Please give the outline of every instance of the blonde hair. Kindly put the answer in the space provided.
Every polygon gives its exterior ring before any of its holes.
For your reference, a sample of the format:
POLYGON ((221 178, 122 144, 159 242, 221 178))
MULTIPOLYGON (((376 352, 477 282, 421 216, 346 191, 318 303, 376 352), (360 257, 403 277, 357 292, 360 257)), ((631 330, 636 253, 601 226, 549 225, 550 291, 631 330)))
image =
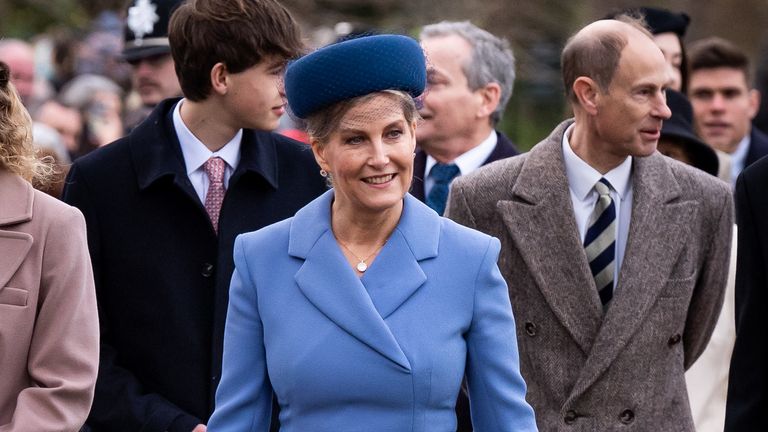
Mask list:
POLYGON ((46 184, 53 171, 52 161, 50 157, 42 158, 38 157, 37 153, 32 144, 32 137, 31 118, 22 103, 13 85, 10 81, 10 73, 8 65, 0 61, 0 167, 18 175, 36 186, 41 186, 46 184))

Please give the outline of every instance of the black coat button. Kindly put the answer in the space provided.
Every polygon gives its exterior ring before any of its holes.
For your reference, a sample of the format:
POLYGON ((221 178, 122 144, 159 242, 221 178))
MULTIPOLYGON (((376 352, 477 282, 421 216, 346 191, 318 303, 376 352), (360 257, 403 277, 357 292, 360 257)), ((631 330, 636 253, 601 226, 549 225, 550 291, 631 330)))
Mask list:
POLYGON ((565 414, 564 418, 564 422, 569 425, 570 425, 574 424, 578 416, 578 414, 573 410, 568 410, 565 414))
POLYGON ((530 337, 534 337, 537 333, 537 329, 535 324, 531 322, 525 322, 524 327, 526 334, 530 336, 530 337))
POLYGON ((202 267, 201 274, 203 277, 208 278, 212 276, 214 271, 214 265, 210 263, 204 263, 202 267))
POLYGON ((670 337, 668 341, 668 345, 671 346, 672 346, 679 343, 680 342, 682 338, 680 334, 679 333, 670 337))
POLYGON ((635 417, 635 415, 633 411, 629 409, 625 409, 627 410, 622 411, 619 417, 621 423, 625 424, 629 424, 633 422, 635 417))

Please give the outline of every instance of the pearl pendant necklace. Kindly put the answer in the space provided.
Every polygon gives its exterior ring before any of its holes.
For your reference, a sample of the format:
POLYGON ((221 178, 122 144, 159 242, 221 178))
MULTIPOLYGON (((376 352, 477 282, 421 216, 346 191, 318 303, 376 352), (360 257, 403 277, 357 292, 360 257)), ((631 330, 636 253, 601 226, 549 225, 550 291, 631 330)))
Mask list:
POLYGON ((355 267, 358 272, 363 273, 368 269, 368 265, 366 262, 376 254, 384 245, 386 241, 376 248, 376 250, 364 259, 359 258, 355 253, 340 240, 339 241, 338 236, 336 239, 338 243, 352 255, 358 262, 355 267))

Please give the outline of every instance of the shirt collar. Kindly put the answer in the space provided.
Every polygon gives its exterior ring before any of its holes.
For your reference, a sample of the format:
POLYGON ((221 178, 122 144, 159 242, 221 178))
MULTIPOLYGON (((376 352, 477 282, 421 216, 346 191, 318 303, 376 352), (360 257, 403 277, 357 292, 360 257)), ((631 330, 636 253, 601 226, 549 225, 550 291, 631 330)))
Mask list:
POLYGON ((587 195, 593 190, 594 186, 601 178, 605 178, 612 186, 622 200, 623 200, 629 190, 631 176, 632 156, 627 157, 621 164, 604 175, 600 173, 580 158, 572 149, 569 142, 569 137, 575 124, 571 124, 563 135, 562 145, 566 174, 570 188, 580 200, 586 199, 587 195))
MULTIPOLYGON (((465 175, 479 168, 489 157, 497 145, 498 138, 495 130, 492 130, 489 136, 477 146, 464 153, 451 162, 458 166, 461 175, 465 175)), ((432 156, 428 154, 425 167, 425 175, 429 175, 432 168, 437 162, 432 156)))
POLYGON ((731 159, 735 164, 743 166, 749 149, 750 141, 750 134, 746 134, 739 143, 735 150, 731 155, 731 159))
POLYGON ((186 168, 187 175, 201 168, 208 159, 215 156, 223 159, 231 169, 237 168, 240 158, 240 151, 243 132, 241 128, 231 140, 216 152, 211 152, 188 128, 182 119, 180 113, 180 108, 185 99, 181 99, 176 105, 173 112, 173 123, 175 131, 179 140, 186 168))

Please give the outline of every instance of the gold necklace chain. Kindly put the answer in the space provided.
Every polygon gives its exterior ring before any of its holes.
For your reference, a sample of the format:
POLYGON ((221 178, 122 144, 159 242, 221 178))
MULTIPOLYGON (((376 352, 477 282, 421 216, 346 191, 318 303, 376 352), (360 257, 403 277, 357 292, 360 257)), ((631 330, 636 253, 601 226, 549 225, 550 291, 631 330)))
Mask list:
POLYGON ((355 267, 357 271, 361 273, 365 272, 368 268, 368 264, 366 262, 378 252, 386 244, 386 240, 379 246, 367 257, 363 259, 361 259, 347 246, 337 237, 336 238, 337 242, 349 252, 353 257, 359 261, 355 267))

